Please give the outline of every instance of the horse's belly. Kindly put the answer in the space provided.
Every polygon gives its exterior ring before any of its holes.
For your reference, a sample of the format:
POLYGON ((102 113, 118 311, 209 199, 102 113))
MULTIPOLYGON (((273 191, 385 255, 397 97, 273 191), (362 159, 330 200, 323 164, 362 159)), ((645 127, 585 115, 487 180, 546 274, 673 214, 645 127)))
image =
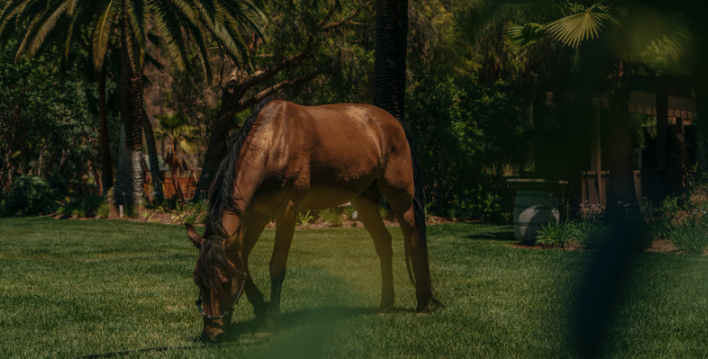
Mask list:
POLYGON ((342 188, 330 187, 328 188, 312 188, 308 189, 305 195, 300 202, 299 209, 310 210, 320 210, 335 207, 346 203, 360 196, 367 188, 342 188))

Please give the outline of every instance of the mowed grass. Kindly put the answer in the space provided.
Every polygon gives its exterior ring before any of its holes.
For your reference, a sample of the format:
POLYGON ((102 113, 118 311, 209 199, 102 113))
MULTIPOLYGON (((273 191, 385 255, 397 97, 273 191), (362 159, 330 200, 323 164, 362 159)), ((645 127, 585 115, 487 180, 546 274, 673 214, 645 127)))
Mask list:
MULTIPOLYGON (((229 338, 233 345, 132 354, 140 358, 344 358, 577 358, 572 333, 573 301, 581 272, 593 252, 515 249, 511 227, 470 224, 448 224, 429 227, 430 257, 435 290, 446 306, 427 316, 415 316, 415 294, 406 273, 400 229, 390 228, 394 238, 395 312, 384 316, 376 313, 380 292, 380 267, 370 236, 361 228, 296 231, 281 300, 283 313, 280 333, 264 340, 255 335, 258 324, 245 297, 235 311, 235 325, 229 338)), ((198 252, 187 239, 184 227, 119 221, 67 221, 42 218, 0 219, 0 358, 68 357, 153 347, 193 345, 203 323, 194 305, 198 292, 191 276, 198 252)), ((635 259, 632 279, 622 293, 604 353, 608 358, 684 358, 708 356, 708 257, 640 253, 635 259)), ((267 268, 275 232, 266 230, 251 257, 251 273, 266 296, 270 288, 267 268)))

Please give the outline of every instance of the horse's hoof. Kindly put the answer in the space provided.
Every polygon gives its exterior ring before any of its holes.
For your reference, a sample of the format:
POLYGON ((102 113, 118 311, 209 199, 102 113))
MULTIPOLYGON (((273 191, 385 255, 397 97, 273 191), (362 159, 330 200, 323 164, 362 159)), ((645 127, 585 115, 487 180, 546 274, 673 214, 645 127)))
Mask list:
POLYGON ((416 310, 416 315, 419 316, 423 316, 429 314, 430 312, 429 308, 426 306, 422 306, 424 307, 418 307, 416 310))

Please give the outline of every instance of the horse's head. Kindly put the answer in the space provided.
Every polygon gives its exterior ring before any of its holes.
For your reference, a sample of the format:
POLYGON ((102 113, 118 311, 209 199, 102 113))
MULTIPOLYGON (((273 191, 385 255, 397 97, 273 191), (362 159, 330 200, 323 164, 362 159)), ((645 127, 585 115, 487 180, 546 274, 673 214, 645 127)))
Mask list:
POLYGON ((197 306, 204 319, 204 325, 201 339, 209 341, 220 341, 229 324, 233 306, 242 294, 245 287, 245 280, 246 274, 244 262, 236 252, 228 256, 225 248, 225 238, 215 237, 204 238, 197 233, 191 225, 186 224, 188 237, 200 251, 199 257, 194 272, 194 281, 201 291, 197 306))

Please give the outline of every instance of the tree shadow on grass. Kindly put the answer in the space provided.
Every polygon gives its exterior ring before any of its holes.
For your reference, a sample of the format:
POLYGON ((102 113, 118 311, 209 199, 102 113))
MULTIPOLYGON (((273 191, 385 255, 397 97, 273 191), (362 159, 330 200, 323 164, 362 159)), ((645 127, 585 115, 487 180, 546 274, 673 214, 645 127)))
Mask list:
MULTIPOLYGON (((327 307, 325 308, 312 308, 283 314, 279 317, 278 322, 280 329, 286 329, 306 325, 319 325, 350 318, 360 315, 371 314, 377 314, 376 308, 360 307, 327 307)), ((243 334, 250 333, 255 333, 260 329, 264 322, 265 318, 260 318, 254 317, 246 321, 231 324, 227 340, 232 340, 243 334)))
POLYGON ((507 225, 491 231, 483 233, 478 233, 467 235, 465 238, 469 239, 482 240, 512 241, 517 241, 515 236, 514 227, 511 225, 507 225))

